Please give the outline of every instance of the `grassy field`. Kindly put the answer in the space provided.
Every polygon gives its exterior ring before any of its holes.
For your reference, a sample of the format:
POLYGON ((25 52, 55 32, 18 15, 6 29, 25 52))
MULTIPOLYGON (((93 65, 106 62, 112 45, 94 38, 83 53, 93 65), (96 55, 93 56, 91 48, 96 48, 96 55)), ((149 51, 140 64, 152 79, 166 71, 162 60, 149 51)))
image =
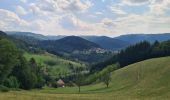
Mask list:
POLYGON ((84 86, 81 88, 82 92, 80 93, 76 92, 78 91, 77 87, 70 87, 54 89, 46 88, 42 90, 23 91, 3 93, 0 93, 0 100, 169 100, 170 98, 170 57, 162 57, 164 58, 160 58, 152 59, 133 64, 126 67, 118 70, 112 73, 112 81, 109 87, 110 88, 105 88, 105 85, 101 83, 96 85, 84 86))
POLYGON ((59 74, 63 75, 72 73, 70 71, 70 66, 77 67, 85 67, 85 65, 83 64, 77 63, 79 62, 75 62, 68 60, 62 59, 62 58, 48 53, 42 54, 33 54, 25 53, 24 55, 28 61, 29 60, 31 59, 29 58, 33 58, 38 62, 36 63, 42 64, 42 65, 47 67, 49 72, 51 76, 58 76, 59 74), (48 62, 51 63, 53 64, 48 64, 48 62))

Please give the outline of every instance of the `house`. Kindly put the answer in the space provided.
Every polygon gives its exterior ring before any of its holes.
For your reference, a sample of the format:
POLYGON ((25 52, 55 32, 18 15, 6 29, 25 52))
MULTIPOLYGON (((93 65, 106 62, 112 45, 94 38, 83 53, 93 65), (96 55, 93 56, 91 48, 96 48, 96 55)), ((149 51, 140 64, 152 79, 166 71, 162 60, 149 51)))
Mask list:
POLYGON ((57 86, 60 87, 65 87, 65 84, 63 80, 61 79, 60 78, 57 82, 57 86))

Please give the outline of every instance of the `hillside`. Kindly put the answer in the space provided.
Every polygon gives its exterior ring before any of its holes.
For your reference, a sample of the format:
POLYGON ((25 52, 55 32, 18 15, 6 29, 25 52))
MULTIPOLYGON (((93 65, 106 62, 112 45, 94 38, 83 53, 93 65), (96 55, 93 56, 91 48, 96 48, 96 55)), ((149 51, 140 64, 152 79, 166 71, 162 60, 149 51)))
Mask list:
POLYGON ((105 49, 112 50, 118 50, 126 47, 131 44, 125 41, 113 38, 105 36, 82 36, 82 38, 86 39, 99 45, 105 49))
MULTIPOLYGON (((157 40, 158 41, 160 42, 165 41, 170 39, 170 33, 161 33, 157 34, 131 34, 123 35, 116 37, 110 38, 112 37, 102 36, 78 36, 92 42, 96 43, 97 44, 101 47, 105 49, 112 50, 118 50, 126 47, 132 44, 136 44, 137 43, 145 40, 153 43, 153 42, 157 40)), ((57 40, 62 39, 67 36, 62 35, 54 36, 47 35, 47 36, 39 34, 28 32, 16 32, 9 31, 5 32, 9 35, 10 35, 18 39, 25 40, 29 42, 37 42, 37 40, 57 40)))
POLYGON ((47 71, 49 74, 49 75, 54 77, 57 78, 58 78, 60 74, 62 76, 69 75, 73 72, 71 72, 71 67, 85 67, 85 65, 77 62, 75 62, 68 60, 62 58, 48 53, 42 54, 33 54, 25 53, 24 55, 28 61, 33 57, 36 60, 38 64, 43 64, 41 65, 46 66, 47 70, 47 71))
POLYGON ((123 68, 119 69, 112 73, 112 80, 110 83, 110 84, 109 88, 102 88, 106 86, 105 85, 99 84, 87 86, 84 87, 90 87, 86 90, 83 91, 86 92, 109 92, 107 93, 114 92, 120 92, 129 94, 138 95, 135 93, 140 92, 141 94, 139 95, 146 95, 153 94, 153 95, 158 92, 164 92, 170 90, 167 88, 170 88, 170 82, 169 78, 170 72, 169 74, 170 68, 170 57, 164 57, 160 58, 156 58, 147 60, 133 64, 130 65, 123 68), (161 90, 159 91, 156 90, 161 90), (102 87, 99 87, 100 86, 102 87))
POLYGON ((36 34, 31 32, 16 32, 10 31, 6 31, 7 34, 14 37, 21 39, 27 37, 28 38, 32 38, 40 40, 46 40, 46 36, 40 34, 36 34))
POLYGON ((169 74, 170 68, 170 57, 162 57, 164 58, 159 58, 151 59, 140 62, 127 66, 112 73, 112 80, 110 85, 109 88, 105 88, 105 85, 101 83, 100 84, 85 86, 82 87, 82 93, 80 94, 77 93, 77 87, 69 87, 63 88, 51 89, 47 88, 42 90, 41 91, 37 90, 30 92, 26 92, 22 91, 22 93, 20 92, 13 92, 4 94, 0 94, 0 98, 4 100, 10 100, 7 98, 11 97, 15 100, 21 100, 24 98, 26 98, 30 100, 33 99, 37 100, 42 99, 45 97, 49 99, 50 100, 56 99, 69 100, 99 100, 114 100, 112 99, 119 100, 169 100, 170 96, 169 87, 170 89, 170 79, 169 81, 170 72, 169 74))
POLYGON ((7 34, 2 31, 0 31, 0 37, 5 37, 6 35, 7 34))
POLYGON ((161 99, 166 98, 166 96, 170 94, 169 90, 170 86, 170 79, 169 81, 170 72, 169 74, 170 68, 170 57, 162 57, 164 58, 159 58, 151 59, 136 63, 125 67, 114 72, 113 72, 112 76, 112 80, 110 88, 102 90, 103 91, 112 91, 112 93, 117 93, 120 95, 119 93, 123 93, 122 94, 136 97, 141 98, 147 98, 154 97, 163 98, 161 99))
POLYGON ((106 59, 111 56, 113 55, 106 50, 102 49, 102 47, 95 43, 89 41, 80 37, 74 36, 70 36, 63 38, 65 36, 44 36, 44 35, 27 32, 7 32, 8 35, 7 36, 11 37, 12 41, 13 39, 14 41, 18 47, 23 49, 29 52, 31 52, 35 53, 47 51, 53 54, 67 58, 72 60, 81 61, 88 63, 96 63, 106 59), (61 38, 63 39, 60 39, 61 38), (58 40, 55 40, 56 39, 58 40), (18 42, 19 41, 21 42, 18 42))
MULTIPOLYGON (((170 76, 169 70, 170 72, 170 57, 163 57, 161 58, 156 58, 147 60, 130 65, 116 71, 112 73, 112 80, 110 84, 109 88, 105 88, 106 86, 102 83, 99 84, 86 86, 82 87, 82 92, 85 93, 91 93, 90 98, 94 98, 89 100, 93 100, 95 99, 95 95, 101 97, 96 100, 113 100, 110 98, 116 98, 119 100, 121 100, 121 98, 125 98, 122 100, 129 100, 140 99, 155 100, 154 98, 160 98, 156 100, 162 99, 166 99, 166 97, 168 97, 170 93, 169 91, 170 85, 169 75, 170 76), (100 96, 101 93, 105 95, 100 96), (100 94, 95 94, 98 93, 100 94)), ((47 90, 49 91, 53 92, 54 93, 76 93, 77 91, 77 89, 75 87, 73 88, 57 89, 55 91, 51 90, 47 90)), ((43 92, 47 92, 48 91, 46 90, 43 90, 43 92)), ((87 99, 90 97, 88 96, 86 99, 87 99)))
POLYGON ((116 39, 123 40, 121 41, 126 41, 132 44, 134 44, 145 40, 151 42, 157 41, 156 40, 161 42, 164 41, 169 40, 170 38, 170 33, 161 33, 159 34, 132 34, 122 35, 114 38, 116 39))
POLYGON ((24 32, 10 31, 6 31, 7 34, 12 36, 18 38, 22 39, 26 37, 31 39, 32 38, 39 40, 57 40, 62 38, 65 37, 61 35, 57 36, 53 36, 47 35, 47 36, 40 34, 38 34, 30 32, 24 32))
POLYGON ((92 42, 86 40, 82 38, 74 36, 70 36, 54 41, 43 41, 40 43, 41 47, 51 49, 49 50, 53 50, 59 52, 65 52, 69 53, 74 51, 76 50, 83 51, 81 50, 86 50, 94 48, 100 48, 100 46, 92 42))
POLYGON ((94 63, 99 62, 103 60, 108 58, 109 57, 113 55, 110 53, 108 53, 108 51, 103 49, 98 45, 94 43, 79 37, 75 36, 70 36, 57 40, 51 40, 41 41, 38 46, 43 49, 44 49, 53 54, 61 56, 69 59, 81 61, 88 63, 94 63))
POLYGON ((21 39, 18 39, 8 35, 7 34, 6 32, 0 31, 0 38, 8 39, 9 40, 13 42, 17 47, 21 49, 28 50, 30 46, 33 46, 31 44, 27 43, 21 39))

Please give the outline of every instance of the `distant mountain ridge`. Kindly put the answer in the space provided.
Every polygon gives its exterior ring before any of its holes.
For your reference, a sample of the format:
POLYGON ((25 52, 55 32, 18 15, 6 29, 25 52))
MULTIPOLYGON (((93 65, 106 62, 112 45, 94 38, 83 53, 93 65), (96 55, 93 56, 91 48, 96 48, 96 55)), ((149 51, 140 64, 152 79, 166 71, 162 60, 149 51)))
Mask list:
POLYGON ((76 36, 68 36, 58 40, 48 40, 40 41, 40 42, 38 46, 44 49, 53 54, 57 55, 70 59, 72 59, 85 62, 88 63, 94 63, 99 62, 103 60, 108 58, 109 57, 113 55, 110 53, 106 53, 109 52, 105 50, 97 44, 89 41, 80 37, 76 36))
MULTIPOLYGON (((94 43, 99 45, 102 48, 109 50, 118 50, 123 48, 129 45, 129 43, 121 40, 115 39, 110 37, 102 36, 78 36, 91 42, 95 42, 94 43)), ((34 41, 35 44, 37 41, 38 40, 57 40, 61 39, 65 37, 68 37, 63 35, 55 36, 46 36, 39 34, 37 34, 29 32, 11 32, 7 31, 8 36, 9 35, 13 35, 12 36, 18 39, 23 39, 27 41, 28 42, 34 41)))
POLYGON ((5 32, 9 35, 16 36, 24 36, 37 39, 40 40, 56 40, 66 37, 63 35, 53 36, 49 35, 45 36, 45 35, 35 33, 29 32, 17 32, 11 31, 7 31, 5 32))
MULTIPOLYGON (((77 36, 80 37, 89 41, 97 44, 101 47, 108 50, 119 50, 125 48, 130 45, 132 45, 145 40, 151 42, 157 41, 155 40, 162 42, 160 41, 165 41, 170 39, 170 33, 161 33, 163 34, 159 33, 161 34, 132 34, 122 35, 117 37, 113 37, 112 39, 112 37, 102 36, 77 36)), ((65 37, 68 37, 63 35, 55 36, 46 36, 39 34, 37 34, 29 32, 9 32, 8 30, 7 34, 10 35, 11 35, 20 39, 22 39, 25 38, 25 39, 23 40, 28 40, 26 41, 31 42, 30 40, 34 38, 36 38, 33 40, 57 40, 61 39, 65 37), (28 38, 26 38, 25 37, 26 37, 28 38)))
POLYGON ((117 39, 121 40, 126 41, 132 44, 139 43, 137 42, 144 41, 145 40, 153 43, 153 42, 157 40, 158 41, 160 42, 165 41, 170 39, 170 33, 164 33, 160 34, 134 34, 122 35, 114 38, 117 39))
POLYGON ((130 45, 128 42, 121 40, 109 37, 105 36, 83 36, 81 37, 95 43, 108 50, 119 50, 128 46, 129 45, 130 45))
POLYGON ((49 40, 41 41, 40 43, 41 47, 46 48, 48 48, 50 50, 57 51, 68 52, 68 53, 72 52, 76 50, 82 51, 83 50, 95 48, 101 48, 100 46, 94 43, 84 39, 80 37, 74 36, 67 36, 69 37, 65 37, 61 39, 57 40, 53 41, 55 40, 49 40))

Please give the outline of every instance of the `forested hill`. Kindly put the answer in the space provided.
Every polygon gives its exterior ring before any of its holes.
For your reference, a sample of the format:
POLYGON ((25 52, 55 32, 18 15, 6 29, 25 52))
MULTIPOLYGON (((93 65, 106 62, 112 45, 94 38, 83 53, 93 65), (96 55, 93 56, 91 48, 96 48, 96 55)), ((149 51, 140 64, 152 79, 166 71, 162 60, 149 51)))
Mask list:
POLYGON ((79 51, 91 49, 96 48, 101 48, 100 46, 92 42, 86 40, 82 38, 74 36, 70 36, 54 41, 49 41, 51 40, 47 41, 43 41, 40 43, 41 47, 47 48, 51 50, 56 49, 55 51, 71 52, 73 52, 75 50, 79 50, 79 51))
POLYGON ((106 49, 111 50, 119 50, 124 48, 130 45, 131 44, 126 41, 113 38, 105 36, 81 36, 82 38, 87 39, 87 40, 95 43, 106 49))
POLYGON ((156 40, 160 42, 165 41, 170 39, 170 33, 162 33, 158 34, 132 34, 122 35, 114 38, 117 39, 121 40, 126 41, 132 44, 135 44, 142 41, 147 41, 152 43, 156 41, 156 40))
POLYGON ((150 42, 144 41, 128 47, 125 49, 121 50, 121 52, 116 55, 115 54, 112 58, 94 65, 91 67, 91 71, 94 72, 98 70, 100 70, 104 68, 106 67, 104 66, 110 65, 115 63, 119 63, 121 66, 122 67, 141 61, 148 59, 153 58, 161 57, 170 56, 170 40, 162 42, 155 41, 152 45, 150 42))
MULTIPOLYGON (((36 53, 40 52, 47 51, 51 53, 71 60, 75 60, 82 61, 88 63, 94 63, 99 62, 105 59, 106 59, 112 55, 107 53, 108 51, 104 49, 102 49, 102 47, 95 43, 89 41, 80 37, 74 36, 69 36, 61 39, 53 40, 48 40, 48 37, 50 36, 39 35, 41 34, 36 34, 28 32, 8 32, 8 37, 9 37, 17 44, 19 48, 21 47, 25 50, 29 51, 30 52, 36 53)), ((52 38, 51 36, 50 38, 52 38)))
POLYGON ((61 35, 55 36, 45 35, 47 36, 40 34, 38 34, 30 32, 24 32, 10 31, 6 31, 7 34, 15 37, 21 38, 25 37, 29 38, 33 38, 39 40, 56 40, 66 37, 61 35))
POLYGON ((94 63, 99 62, 105 59, 106 59, 112 55, 113 54, 108 54, 106 50, 103 49, 98 45, 94 43, 79 37, 75 36, 70 36, 57 40, 51 40, 41 41, 39 45, 42 48, 53 54, 57 55, 70 59, 81 61, 88 63, 94 63))
POLYGON ((80 37, 76 36, 70 36, 63 38, 57 41, 62 44, 67 45, 67 44, 72 46, 72 45, 76 46, 74 47, 80 50, 86 49, 97 48, 101 48, 99 45, 92 42, 86 40, 80 37))
POLYGON ((0 31, 0 80, 0 92, 3 91, 7 91, 10 89, 23 89, 27 90, 37 88, 41 88, 46 85, 53 84, 52 87, 56 87, 55 83, 58 78, 63 78, 67 77, 72 74, 73 69, 76 68, 84 68, 85 70, 85 65, 81 63, 68 60, 52 54, 45 52, 33 52, 28 49, 29 48, 31 47, 32 49, 35 48, 31 46, 27 46, 26 42, 25 45, 22 40, 19 40, 14 38, 7 35, 3 32, 0 31), (22 43, 27 48, 27 51, 20 47, 22 43))
MULTIPOLYGON (((101 47, 105 49, 112 50, 119 50, 127 47, 128 46, 135 44, 142 41, 148 41, 152 43, 157 40, 158 41, 160 42, 165 41, 170 39, 170 33, 161 33, 157 34, 132 34, 122 35, 117 37, 113 37, 112 39, 112 37, 102 36, 78 36, 92 42, 96 43, 97 44, 101 47)), ((12 32, 8 31, 6 32, 9 36, 10 35, 18 39, 23 39, 29 41, 27 42, 32 42, 32 40, 35 42, 37 42, 33 40, 57 40, 61 39, 65 37, 68 37, 66 36, 59 35, 57 36, 48 36, 47 34, 47 36, 39 34, 28 32, 12 32)))
POLYGON ((0 31, 0 37, 5 37, 6 35, 7 34, 2 31, 0 31))

